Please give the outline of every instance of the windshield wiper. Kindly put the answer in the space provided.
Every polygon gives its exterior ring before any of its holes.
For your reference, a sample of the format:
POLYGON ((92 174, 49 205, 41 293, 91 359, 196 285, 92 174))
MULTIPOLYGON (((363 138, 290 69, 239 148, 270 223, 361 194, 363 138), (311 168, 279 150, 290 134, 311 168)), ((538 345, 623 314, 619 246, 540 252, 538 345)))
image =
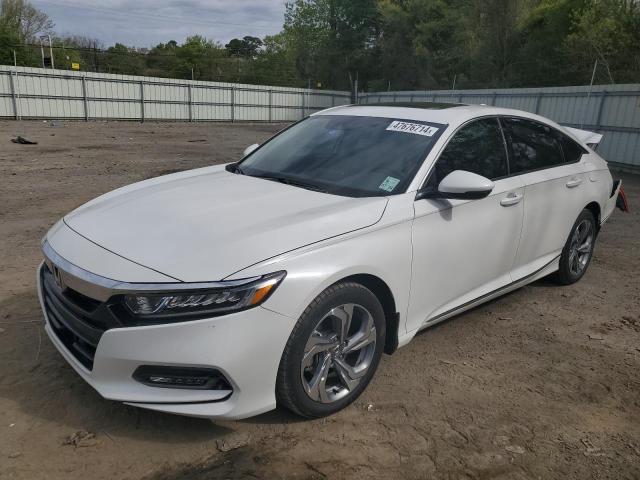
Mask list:
POLYGON ((255 177, 278 182, 293 186, 299 187, 305 189, 322 193, 328 193, 326 189, 314 184, 301 181, 287 177, 272 175, 255 175, 255 177))

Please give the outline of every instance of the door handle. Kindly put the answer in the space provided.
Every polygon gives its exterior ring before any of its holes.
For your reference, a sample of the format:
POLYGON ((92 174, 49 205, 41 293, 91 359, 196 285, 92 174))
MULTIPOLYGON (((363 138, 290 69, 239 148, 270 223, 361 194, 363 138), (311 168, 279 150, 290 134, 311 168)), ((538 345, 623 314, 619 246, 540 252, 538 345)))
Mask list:
POLYGON ((512 193, 508 193, 500 202, 500 205, 505 206, 509 206, 514 205, 520 202, 522 199, 524 195, 522 194, 511 192, 512 193))
POLYGON ((573 188, 579 186, 582 182, 583 180, 580 178, 572 178, 566 183, 566 187, 571 188, 573 188))

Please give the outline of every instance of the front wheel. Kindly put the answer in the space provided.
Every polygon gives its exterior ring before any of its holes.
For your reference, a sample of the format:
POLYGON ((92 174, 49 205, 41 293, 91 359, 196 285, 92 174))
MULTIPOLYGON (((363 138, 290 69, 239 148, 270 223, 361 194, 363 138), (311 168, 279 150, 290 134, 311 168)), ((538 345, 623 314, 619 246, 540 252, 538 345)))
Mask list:
POLYGON ((596 222, 593 213, 589 210, 585 209, 580 214, 574 224, 562 252, 559 264, 559 269, 555 277, 561 284, 568 285, 576 282, 583 276, 587 269, 593 255, 596 236, 596 222))
POLYGON ((385 320, 383 308, 374 294, 364 286, 351 282, 343 282, 332 286, 323 292, 312 302, 299 319, 287 343, 279 366, 276 390, 278 403, 299 415, 309 418, 327 416, 340 410, 355 400, 364 390, 374 374, 382 355, 385 339, 385 320))

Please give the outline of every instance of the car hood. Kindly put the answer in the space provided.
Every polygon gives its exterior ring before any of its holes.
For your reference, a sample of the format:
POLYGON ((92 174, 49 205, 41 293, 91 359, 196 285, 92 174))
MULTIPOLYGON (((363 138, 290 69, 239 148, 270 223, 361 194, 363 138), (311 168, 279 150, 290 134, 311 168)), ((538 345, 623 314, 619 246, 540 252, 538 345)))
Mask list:
POLYGON ((69 227, 87 239, 118 255, 181 281, 194 282, 220 280, 244 268, 277 255, 326 239, 375 224, 382 217, 387 201, 383 197, 351 198, 321 193, 262 179, 229 173, 221 165, 161 177, 125 187, 97 198, 67 215, 64 220, 69 227))

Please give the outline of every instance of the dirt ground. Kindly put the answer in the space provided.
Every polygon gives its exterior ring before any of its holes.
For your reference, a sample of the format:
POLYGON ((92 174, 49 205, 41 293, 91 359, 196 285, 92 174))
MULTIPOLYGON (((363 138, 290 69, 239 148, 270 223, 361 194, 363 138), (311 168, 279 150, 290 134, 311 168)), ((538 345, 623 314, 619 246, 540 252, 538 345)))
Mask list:
POLYGON ((41 237, 60 216, 88 200, 116 187, 160 174, 238 159, 244 146, 264 140, 283 125, 24 122, 0 121, 0 479, 94 479, 197 480, 221 478, 304 478, 581 479, 640 479, 640 215, 640 177, 622 175, 634 211, 628 215, 616 212, 601 234, 590 269, 579 284, 562 288, 545 279, 426 331, 392 356, 385 356, 373 382, 357 402, 339 414, 322 420, 303 421, 280 409, 246 421, 211 421, 151 412, 104 400, 70 368, 46 338, 34 284, 41 237), (32 146, 11 144, 9 139, 18 134, 40 142, 32 146))

